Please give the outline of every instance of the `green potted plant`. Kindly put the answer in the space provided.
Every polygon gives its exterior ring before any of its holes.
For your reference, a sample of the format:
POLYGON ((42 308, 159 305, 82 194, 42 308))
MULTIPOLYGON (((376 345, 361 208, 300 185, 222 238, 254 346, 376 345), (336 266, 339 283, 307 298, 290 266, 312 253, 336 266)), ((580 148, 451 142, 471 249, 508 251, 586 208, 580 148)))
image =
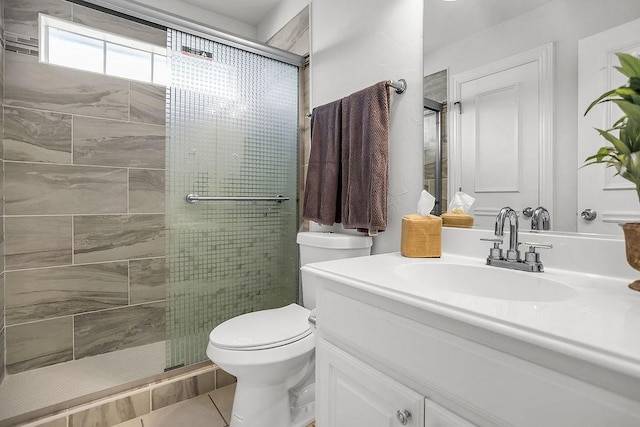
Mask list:
MULTIPOLYGON (((615 122, 611 128, 606 130, 600 129, 595 129, 609 144, 598 149, 596 153, 585 160, 585 166, 593 164, 602 163, 609 167, 615 168, 616 174, 633 183, 640 201, 640 59, 626 53, 616 53, 621 65, 615 68, 629 79, 627 84, 607 92, 591 103, 587 109, 585 115, 597 104, 611 102, 617 105, 623 111, 623 116, 615 122)), ((640 223, 628 223, 622 225, 625 237, 625 244, 627 261, 634 268, 640 271, 640 223)), ((628 285, 632 289, 640 291, 640 279, 628 285)))

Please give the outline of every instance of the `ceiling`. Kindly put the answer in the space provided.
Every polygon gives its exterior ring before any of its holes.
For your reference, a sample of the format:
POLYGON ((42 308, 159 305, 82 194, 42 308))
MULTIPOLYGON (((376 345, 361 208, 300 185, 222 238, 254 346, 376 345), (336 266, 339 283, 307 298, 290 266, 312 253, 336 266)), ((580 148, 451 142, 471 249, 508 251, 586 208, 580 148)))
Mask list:
POLYGON ((181 0, 185 3, 202 8, 227 17, 255 26, 282 0, 181 0))
MULTIPOLYGON (((431 0, 424 0, 425 52, 467 37, 472 34, 494 26, 504 21, 529 11, 553 0, 461 0, 453 1, 431 0)), ((257 26, 274 7, 283 0, 181 0, 184 2, 251 25, 257 26)))
POLYGON ((434 49, 465 38, 473 34, 495 26, 507 20, 530 11, 553 0, 459 0, 453 1, 431 0, 424 0, 424 51, 428 52, 434 49))

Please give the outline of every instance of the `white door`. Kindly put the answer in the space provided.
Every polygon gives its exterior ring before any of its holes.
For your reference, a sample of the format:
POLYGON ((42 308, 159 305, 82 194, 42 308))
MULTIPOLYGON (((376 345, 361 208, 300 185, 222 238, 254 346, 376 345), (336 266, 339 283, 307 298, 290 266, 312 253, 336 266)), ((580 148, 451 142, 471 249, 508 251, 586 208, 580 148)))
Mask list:
POLYGON ((473 427, 474 425, 454 413, 443 407, 428 399, 425 399, 425 427, 473 427))
POLYGON ((336 427, 424 427, 424 397, 412 390, 393 380, 334 346, 321 339, 317 346, 317 385, 319 389, 316 418, 317 425, 336 427))
MULTIPOLYGON (((594 128, 606 129, 623 115, 618 107, 611 103, 602 104, 591 110, 587 116, 582 116, 591 102, 607 91, 626 84, 627 79, 613 67, 620 65, 615 52, 622 52, 640 55, 640 20, 635 20, 579 41, 578 94, 578 164, 581 166, 586 158, 596 152, 599 147, 607 145, 594 128)), ((612 168, 607 168, 603 165, 592 165, 578 169, 578 232, 613 234, 622 234, 619 223, 640 221, 640 205, 632 184, 616 175, 612 168), (582 213, 588 209, 597 214, 593 220, 582 218, 582 213)))
POLYGON ((552 44, 541 47, 452 77, 453 103, 449 110, 452 124, 451 147, 450 157, 457 159, 460 167, 452 172, 450 193, 461 190, 476 199, 471 212, 475 219, 475 225, 484 228, 492 228, 497 214, 501 207, 509 206, 520 213, 525 208, 543 206, 552 212, 552 198, 549 178, 552 172, 550 148, 551 142, 552 93, 549 89, 552 85, 552 44))

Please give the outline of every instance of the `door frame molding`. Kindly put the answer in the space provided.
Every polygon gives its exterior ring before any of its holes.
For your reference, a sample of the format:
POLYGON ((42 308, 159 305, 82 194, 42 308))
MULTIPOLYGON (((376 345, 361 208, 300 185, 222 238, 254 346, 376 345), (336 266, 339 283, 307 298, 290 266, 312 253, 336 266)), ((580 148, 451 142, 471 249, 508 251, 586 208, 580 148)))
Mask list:
POLYGON ((461 163, 462 159, 461 146, 461 128, 460 111, 465 106, 456 105, 461 95, 461 86, 465 83, 493 74, 530 63, 537 63, 538 71, 539 95, 540 102, 539 113, 540 118, 539 127, 539 144, 538 148, 539 164, 538 186, 540 203, 553 215, 554 207, 554 201, 553 180, 554 176, 553 159, 554 119, 554 43, 550 42, 539 47, 451 76, 449 80, 448 120, 450 125, 448 153, 451 160, 448 165, 449 173, 448 200, 451 200, 454 194, 460 186, 462 181, 461 163))

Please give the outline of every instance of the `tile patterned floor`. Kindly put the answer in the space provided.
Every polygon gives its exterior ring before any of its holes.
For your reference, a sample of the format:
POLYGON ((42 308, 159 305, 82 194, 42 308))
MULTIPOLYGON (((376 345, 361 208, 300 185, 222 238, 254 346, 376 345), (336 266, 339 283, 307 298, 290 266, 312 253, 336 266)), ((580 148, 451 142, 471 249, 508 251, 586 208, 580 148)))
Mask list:
MULTIPOLYGON (((200 396, 172 405, 120 424, 113 427, 171 427, 178 426, 201 427, 228 427, 229 425, 236 384, 232 384, 200 396)), ((314 422, 307 427, 316 427, 314 422)))
POLYGON ((117 425, 116 427, 161 427, 178 426, 201 427, 227 427, 229 423, 234 393, 235 393, 235 384, 231 385, 199 396, 152 412, 148 414, 117 425))

